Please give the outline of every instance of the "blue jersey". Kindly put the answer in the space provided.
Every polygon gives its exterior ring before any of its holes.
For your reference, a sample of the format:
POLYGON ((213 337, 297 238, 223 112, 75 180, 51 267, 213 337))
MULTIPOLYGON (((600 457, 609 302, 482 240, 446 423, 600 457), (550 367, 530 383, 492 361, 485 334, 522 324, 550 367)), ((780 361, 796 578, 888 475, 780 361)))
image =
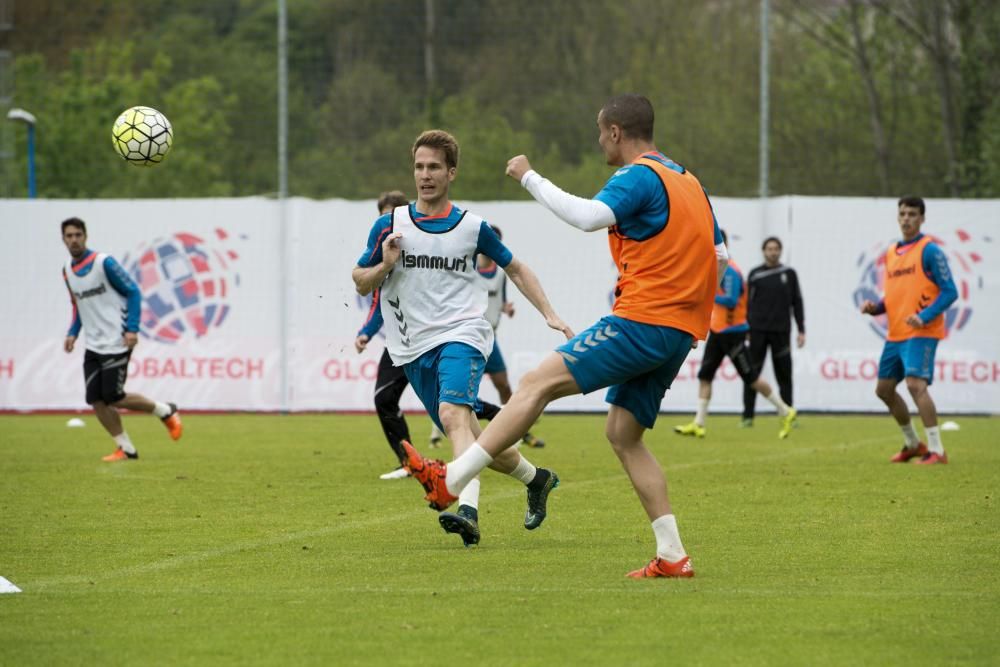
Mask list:
MULTIPOLYGON (((392 230, 392 213, 388 213, 377 219, 370 232, 366 249, 357 262, 359 267, 367 268, 379 264, 382 260, 382 244, 385 238, 392 230)), ((416 226, 421 230, 429 233, 438 234, 447 232, 454 228, 466 212, 453 204, 445 216, 428 217, 418 212, 415 203, 410 203, 409 213, 416 226)), ((481 253, 492 259, 501 267, 507 267, 513 259, 512 253, 502 242, 486 221, 482 221, 480 228, 476 253, 481 253)))
POLYGON ((380 304, 380 289, 376 289, 373 293, 372 298, 372 303, 364 323, 357 335, 365 335, 369 340, 373 338, 383 325, 384 321, 381 311, 380 304))
MULTIPOLYGON (((925 246, 921 257, 921 263, 925 276, 941 289, 936 299, 928 306, 916 315, 926 324, 945 312, 958 297, 958 291, 951 274, 945 253, 936 243, 931 242, 925 246)), ((903 248, 919 241, 923 238, 924 234, 918 234, 913 240, 899 242, 896 248, 903 248)), ((885 313, 885 305, 883 300, 877 304, 876 315, 885 313)))
MULTIPOLYGON (((743 279, 739 271, 731 265, 726 268, 720 287, 721 294, 717 292, 714 299, 715 303, 720 305, 728 309, 734 309, 736 308, 743 293, 743 279)), ((749 331, 749 324, 745 319, 742 323, 724 329, 719 333, 734 333, 749 331)))
MULTIPOLYGON (((618 169, 594 198, 606 204, 614 213, 618 229, 622 235, 641 242, 658 234, 666 225, 669 218, 669 203, 662 181, 649 167, 637 164, 629 164, 618 169)), ((643 155, 679 173, 685 173, 685 168, 666 157, 661 153, 656 152, 643 155)), ((716 218, 713 242, 717 245, 723 242, 716 218)))

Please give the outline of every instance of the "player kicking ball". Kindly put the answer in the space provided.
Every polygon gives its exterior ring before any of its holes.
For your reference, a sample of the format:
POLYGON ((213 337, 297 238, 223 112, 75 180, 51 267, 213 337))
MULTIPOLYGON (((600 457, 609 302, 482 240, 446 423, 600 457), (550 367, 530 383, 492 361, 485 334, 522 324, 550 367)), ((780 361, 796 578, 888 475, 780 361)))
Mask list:
POLYGON ((72 353, 81 328, 85 336, 84 372, 87 403, 92 406, 99 421, 116 443, 116 450, 101 460, 108 462, 125 461, 138 458, 138 453, 123 426, 119 412, 120 408, 153 414, 161 419, 174 441, 182 436, 182 425, 176 405, 153 400, 124 390, 131 353, 138 341, 141 295, 138 287, 113 257, 86 248, 87 233, 85 223, 76 217, 61 222, 62 236, 70 257, 62 271, 73 307, 72 322, 64 342, 64 352, 72 353))
POLYGON ((656 556, 643 567, 628 573, 629 578, 692 577, 695 570, 682 544, 669 499, 664 471, 642 440, 646 429, 653 428, 663 397, 695 342, 707 336, 719 273, 725 269, 727 254, 706 193, 693 174, 661 153, 653 143, 653 108, 647 98, 627 93, 610 99, 598 114, 599 143, 607 161, 618 169, 594 199, 585 199, 566 193, 532 169, 525 155, 517 156, 508 161, 506 173, 526 188, 533 197, 566 223, 583 231, 602 231, 619 272, 612 313, 552 352, 520 382, 510 401, 462 455, 448 464, 424 459, 410 447, 409 465, 433 506, 444 508, 452 504, 479 472, 505 456, 553 399, 608 388, 606 399, 610 406, 604 432, 633 485, 656 540, 656 556))

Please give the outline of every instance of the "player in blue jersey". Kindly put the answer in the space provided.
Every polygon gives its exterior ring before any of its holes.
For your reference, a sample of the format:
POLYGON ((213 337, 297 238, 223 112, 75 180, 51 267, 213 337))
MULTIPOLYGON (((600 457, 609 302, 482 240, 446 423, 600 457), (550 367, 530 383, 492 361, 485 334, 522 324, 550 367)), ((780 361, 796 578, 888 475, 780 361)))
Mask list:
POLYGON ((679 538, 663 471, 643 441, 644 431, 654 426, 661 402, 693 344, 707 335, 719 272, 725 269, 727 254, 706 193, 693 174, 658 151, 653 141, 653 107, 647 98, 629 93, 611 98, 597 114, 598 141, 609 164, 619 168, 593 200, 569 195, 533 170, 523 154, 508 161, 507 174, 522 184, 533 197, 566 223, 583 231, 605 230, 618 272, 613 313, 561 346, 521 380, 510 401, 465 453, 447 465, 422 458, 413 448, 407 448, 408 466, 427 492, 426 498, 440 508, 449 506, 475 475, 507 452, 553 399, 608 388, 609 410, 605 434, 631 480, 656 537, 656 557, 642 569, 631 572, 630 577, 691 577, 695 572, 679 538))
POLYGON ((121 422, 119 408, 154 414, 162 420, 172 439, 177 440, 182 436, 182 426, 176 404, 151 400, 139 394, 124 392, 130 355, 138 340, 141 295, 138 287, 111 256, 86 248, 87 233, 85 223, 78 218, 70 218, 61 223, 63 241, 70 254, 70 259, 63 268, 63 278, 69 292, 73 310, 72 322, 64 342, 64 350, 68 353, 73 351, 81 329, 85 336, 84 372, 87 403, 92 406, 99 421, 116 443, 116 451, 102 459, 108 462, 122 461, 138 458, 138 453, 121 422))
MULTIPOLYGON (((400 463, 406 459, 400 442, 411 441, 408 426, 398 401, 409 383, 403 368, 394 366, 385 347, 379 362, 374 393, 374 406, 387 441, 400 463)), ((383 326, 378 289, 373 292, 372 304, 365 322, 359 331, 355 340, 355 349, 360 354, 365 350, 369 342, 383 326)), ((395 208, 409 203, 405 195, 399 191, 382 192, 377 202, 380 215, 386 215, 395 208)), ((490 420, 500 411, 498 406, 482 401, 476 414, 478 419, 490 420)), ((379 476, 384 480, 406 478, 410 472, 401 465, 395 469, 379 476)))
MULTIPOLYGON (((394 364, 401 367, 430 416, 452 441, 456 456, 465 450, 480 433, 475 417, 480 379, 493 344, 493 330, 485 319, 486 289, 476 272, 475 259, 480 252, 497 262, 553 329, 569 333, 569 329, 553 311, 534 273, 511 254, 484 220, 454 205, 449 198, 450 185, 457 174, 459 152, 456 140, 447 132, 433 130, 422 133, 412 147, 413 169, 418 196, 416 202, 399 207, 375 221, 366 248, 352 274, 359 294, 367 294, 380 287, 380 307, 386 323, 386 345, 394 364)), ((528 487, 529 510, 525 518, 525 528, 535 529, 545 517, 531 512, 531 507, 544 507, 546 498, 558 478, 551 472, 534 466, 514 449, 495 460, 492 468, 515 477, 528 487)), ((473 478, 460 495, 458 513, 443 512, 438 519, 445 531, 459 534, 466 546, 479 542, 478 510, 479 480, 473 478)))
POLYGON ((897 220, 903 239, 889 247, 885 255, 884 297, 876 302, 866 298, 861 304, 861 312, 872 315, 887 314, 888 330, 879 367, 876 394, 885 404, 904 434, 904 447, 889 460, 894 463, 905 463, 917 457, 917 464, 947 464, 948 458, 942 444, 937 418, 937 411, 927 387, 933 382, 934 359, 938 342, 948 334, 944 314, 958 296, 945 254, 938 244, 920 231, 925 219, 925 204, 921 197, 902 197, 897 203, 897 220), (920 441, 911 423, 908 407, 895 388, 904 381, 921 417, 927 442, 920 441))

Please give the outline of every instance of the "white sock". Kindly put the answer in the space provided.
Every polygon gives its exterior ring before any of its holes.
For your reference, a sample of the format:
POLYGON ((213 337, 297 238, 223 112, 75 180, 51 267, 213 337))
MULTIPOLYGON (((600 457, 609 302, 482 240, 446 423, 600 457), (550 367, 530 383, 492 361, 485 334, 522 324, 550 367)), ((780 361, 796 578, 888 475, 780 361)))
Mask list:
POLYGON ((699 426, 704 426, 705 420, 707 416, 710 399, 704 398, 698 398, 698 406, 694 421, 699 426))
POLYGON ((435 439, 441 439, 444 435, 441 431, 437 426, 437 425, 432 422, 432 426, 431 430, 430 439, 434 440, 435 439))
POLYGON ((905 425, 899 426, 904 436, 904 446, 909 449, 916 449, 919 445, 919 438, 914 427, 912 422, 909 422, 905 425))
POLYGON ((765 397, 770 402, 776 407, 780 416, 784 416, 788 415, 790 410, 788 405, 782 400, 778 392, 772 390, 771 394, 765 397))
POLYGON ((940 455, 944 454, 944 450, 938 426, 928 427, 925 426, 924 429, 927 440, 927 446, 929 451, 940 455))
POLYGON ((447 465, 446 486, 449 493, 456 494, 466 487, 479 473, 493 462, 493 458, 475 441, 465 452, 447 465))
POLYGON ((469 506, 474 509, 478 509, 478 505, 480 490, 480 480, 476 478, 470 481, 461 492, 458 499, 459 506, 469 506))
POLYGON ((154 406, 153 413, 156 417, 163 418, 167 416, 171 413, 171 409, 169 405, 165 403, 157 401, 154 401, 154 406))
POLYGON ((672 513, 659 517, 651 523, 656 538, 657 546, 657 555, 669 562, 675 563, 687 555, 681 542, 675 517, 672 513))
POLYGON ((121 434, 112 437, 118 446, 120 448, 127 453, 131 454, 135 454, 136 450, 127 433, 124 430, 121 434))
POLYGON ((519 463, 509 475, 527 485, 533 480, 538 469, 522 455, 521 455, 519 463))

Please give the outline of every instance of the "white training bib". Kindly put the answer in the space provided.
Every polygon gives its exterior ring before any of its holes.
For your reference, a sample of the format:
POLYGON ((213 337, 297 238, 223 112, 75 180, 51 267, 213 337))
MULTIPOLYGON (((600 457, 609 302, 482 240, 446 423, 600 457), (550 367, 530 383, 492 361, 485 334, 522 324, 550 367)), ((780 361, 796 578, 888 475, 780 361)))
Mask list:
POLYGON ((489 277, 480 273, 480 279, 485 282, 488 296, 487 305, 485 316, 487 320, 494 330, 498 327, 500 322, 504 303, 504 293, 506 278, 505 272, 496 264, 494 276, 489 277))
POLYGON ((89 272, 83 276, 77 276, 72 269, 73 259, 68 260, 64 269, 66 279, 73 296, 82 325, 86 349, 101 354, 118 354, 129 350, 123 341, 127 311, 127 299, 112 286, 105 272, 104 261, 108 256, 103 253, 97 253, 89 272))
POLYGON ((467 211, 456 225, 446 232, 432 233, 421 230, 411 219, 408 206, 404 205, 393 210, 393 232, 401 232, 401 256, 382 285, 380 305, 385 323, 386 346, 395 366, 401 366, 414 360, 429 350, 448 342, 466 343, 488 357, 493 347, 493 329, 484 317, 487 299, 486 285, 475 269, 474 262, 482 219, 467 211))

